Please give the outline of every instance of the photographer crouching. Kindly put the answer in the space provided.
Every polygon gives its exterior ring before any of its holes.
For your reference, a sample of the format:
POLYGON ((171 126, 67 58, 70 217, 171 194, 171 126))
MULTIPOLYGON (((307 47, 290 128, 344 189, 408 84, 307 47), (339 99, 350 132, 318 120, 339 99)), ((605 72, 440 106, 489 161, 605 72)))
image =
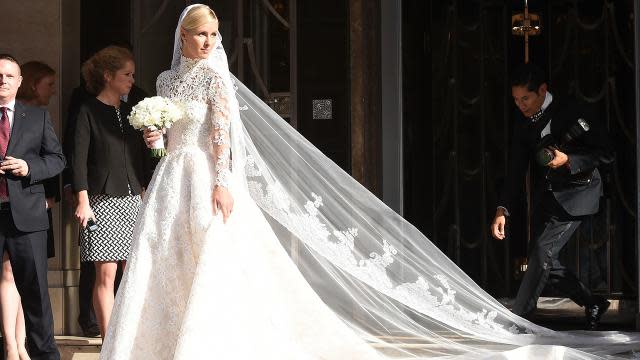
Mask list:
POLYGON ((526 177, 527 170, 530 169, 532 219, 531 226, 532 237, 528 252, 528 267, 521 284, 512 311, 517 315, 528 316, 535 310, 538 298, 548 282, 579 305, 585 307, 586 328, 592 330, 597 328, 600 318, 610 305, 606 299, 592 294, 576 276, 559 262, 559 253, 586 216, 594 214, 598 211, 602 187, 598 166, 614 161, 605 129, 584 106, 575 102, 555 98, 547 89, 544 71, 532 64, 524 64, 515 69, 511 84, 513 98, 518 109, 514 126, 506 180, 491 228, 492 236, 499 240, 504 240, 506 219, 510 216, 526 216, 526 214, 515 214, 516 204, 526 177))

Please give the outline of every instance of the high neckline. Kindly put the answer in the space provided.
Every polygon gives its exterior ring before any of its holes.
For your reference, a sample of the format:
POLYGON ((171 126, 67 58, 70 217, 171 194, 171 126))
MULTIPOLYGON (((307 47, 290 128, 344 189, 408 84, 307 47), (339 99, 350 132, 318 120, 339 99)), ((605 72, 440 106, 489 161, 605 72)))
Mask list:
POLYGON ((197 66, 205 61, 206 61, 206 59, 196 58, 188 58, 182 55, 181 55, 180 59, 180 63, 177 70, 180 75, 184 74, 188 72, 197 66))

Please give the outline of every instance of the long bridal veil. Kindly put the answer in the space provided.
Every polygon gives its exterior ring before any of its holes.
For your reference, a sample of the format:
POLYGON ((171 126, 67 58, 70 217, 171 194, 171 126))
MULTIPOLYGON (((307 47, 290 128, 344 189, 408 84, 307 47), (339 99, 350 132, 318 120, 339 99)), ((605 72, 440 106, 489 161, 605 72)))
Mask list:
MULTIPOLYGON (((426 357, 456 355, 484 357, 496 351, 505 351, 529 345, 564 345, 596 355, 614 354, 640 348, 639 336, 613 332, 572 333, 552 331, 534 324, 513 314, 482 289, 419 231, 367 190, 317 149, 240 82, 235 80, 243 131, 241 135, 244 147, 231 150, 245 163, 234 163, 234 172, 243 169, 250 194, 267 216, 283 245, 291 250, 291 258, 312 286, 332 310, 368 341, 390 357, 426 357)), ((565 358, 590 358, 585 354, 566 349, 565 358)), ((560 350, 539 346, 519 350, 544 352, 560 350)))
MULTIPOLYGON (((589 359, 622 354, 640 348, 640 336, 618 332, 557 332, 536 325, 513 314, 481 288, 421 233, 372 194, 324 155, 239 81, 229 73, 226 55, 219 40, 208 62, 223 78, 234 101, 230 104, 233 176, 238 177, 261 209, 283 246, 287 248, 293 261, 315 291, 330 308, 362 338, 376 348, 383 358, 401 359, 442 357, 447 358, 546 358, 589 359)), ((176 33, 174 61, 180 57, 179 23, 176 33)))

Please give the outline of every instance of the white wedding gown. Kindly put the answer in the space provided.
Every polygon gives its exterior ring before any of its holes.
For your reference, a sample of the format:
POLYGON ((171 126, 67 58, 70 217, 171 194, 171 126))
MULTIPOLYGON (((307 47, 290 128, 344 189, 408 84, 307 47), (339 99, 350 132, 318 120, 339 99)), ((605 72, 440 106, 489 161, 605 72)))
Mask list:
MULTIPOLYGON (((434 249, 426 258, 430 266, 417 281, 391 285, 392 265, 403 258, 395 248, 384 240, 384 254, 371 253, 370 258, 355 261, 358 237, 366 228, 364 222, 346 232, 332 231, 339 241, 330 241, 327 218, 332 212, 321 212, 323 198, 314 194, 301 213, 294 213, 291 194, 296 186, 290 179, 287 192, 275 185, 258 185, 258 179, 266 180, 267 165, 258 161, 255 147, 243 161, 242 145, 229 134, 239 129, 239 118, 229 115, 239 108, 224 82, 205 60, 180 59, 180 65, 158 77, 158 93, 184 106, 185 114, 168 132, 168 154, 159 162, 139 213, 127 267, 117 295, 100 359, 117 360, 211 359, 222 360, 299 360, 420 359, 436 357, 450 359, 581 359, 600 358, 583 352, 612 353, 638 347, 637 340, 623 334, 585 335, 560 334, 531 324, 513 315, 471 282, 463 288, 464 274, 434 249), (234 198, 233 212, 225 224, 221 215, 213 215, 211 191, 215 184, 227 187, 234 198), (296 263, 285 250, 281 241, 287 237, 299 237, 313 256, 313 262, 296 263), (410 313, 397 301, 421 311, 410 313), (560 347, 556 343, 574 346, 583 351, 560 347), (280 220, 274 223, 265 218, 265 213, 280 220), (427 272, 434 271, 433 282, 427 272), (244 162, 247 167, 233 168, 244 162)), ((365 193, 348 199, 356 208, 365 193)), ((261 146, 272 144, 277 135, 269 134, 261 146)), ((379 205, 386 218, 397 216, 379 205)), ((334 185, 324 174, 313 174, 334 185)), ((310 178, 296 185, 310 185, 310 178)), ((331 209, 341 215, 339 207, 331 209)), ((377 214, 370 206, 367 212, 377 214)))
POLYGON ((221 79, 202 61, 183 59, 180 69, 163 73, 158 80, 158 94, 183 103, 186 115, 169 130, 167 155, 158 165, 141 209, 126 273, 120 286, 100 359, 136 359, 377 359, 377 353, 338 319, 313 291, 289 257, 260 210, 250 196, 242 180, 233 176, 229 170, 229 127, 221 79), (213 216, 211 193, 214 183, 229 187, 235 202, 230 218, 223 224, 221 215, 213 216), (212 149, 212 139, 217 145, 212 149))
POLYGON ((326 157, 240 82, 234 83, 219 36, 209 59, 193 60, 181 56, 180 24, 193 5, 184 10, 176 28, 172 68, 158 76, 157 93, 183 106, 185 115, 168 130, 168 154, 159 162, 139 212, 126 271, 119 288, 100 358, 112 360, 162 360, 166 359, 267 360, 304 359, 345 360, 372 359, 599 359, 640 350, 640 335, 617 332, 554 332, 513 314, 479 286, 420 232, 326 157), (234 200, 233 212, 225 225, 220 215, 213 215, 211 192, 215 185, 227 187, 234 200), (291 257, 284 249, 292 248, 291 257))

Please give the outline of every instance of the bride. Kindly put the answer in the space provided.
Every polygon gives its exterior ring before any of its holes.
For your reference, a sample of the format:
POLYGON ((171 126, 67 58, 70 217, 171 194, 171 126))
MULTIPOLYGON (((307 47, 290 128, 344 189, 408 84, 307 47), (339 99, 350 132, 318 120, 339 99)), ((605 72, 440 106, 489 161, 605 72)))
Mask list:
MULTIPOLYGON (((421 233, 376 198, 322 154, 230 74, 214 11, 204 5, 191 5, 184 10, 177 25, 171 69, 158 76, 157 93, 183 105, 186 113, 168 132, 168 154, 159 162, 140 211, 126 273, 120 286, 100 359, 391 359, 458 358, 463 359, 508 358, 583 359, 622 356, 640 347, 639 336, 616 332, 554 332, 516 316, 480 288, 421 233)), ((161 135, 147 132, 148 143, 161 135)))

